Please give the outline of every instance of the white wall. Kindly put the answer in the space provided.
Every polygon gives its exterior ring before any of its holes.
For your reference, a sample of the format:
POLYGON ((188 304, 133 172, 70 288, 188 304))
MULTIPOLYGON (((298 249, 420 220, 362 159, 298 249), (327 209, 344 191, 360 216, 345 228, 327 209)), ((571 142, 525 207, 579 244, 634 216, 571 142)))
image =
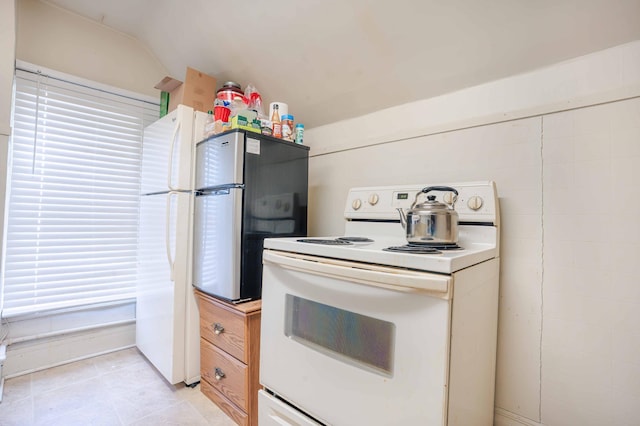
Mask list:
POLYGON ((0 5, 0 135, 8 136, 10 133, 10 121, 13 73, 15 58, 15 46, 16 42, 15 31, 16 26, 15 17, 15 0, 5 0, 0 5))
POLYGON ((544 253, 542 363, 542 420, 547 424, 614 425, 640 424, 640 267, 640 220, 640 98, 629 100, 545 116, 543 146, 543 187, 544 253))
POLYGON ((144 45, 134 38, 39 0, 17 0, 17 36, 16 57, 21 60, 51 69, 123 89, 160 98, 159 91, 152 87, 169 73, 153 54, 144 45))
POLYGON ((502 212, 501 283, 496 402, 499 425, 543 423, 549 425, 596 424, 631 424, 640 418, 640 379, 640 335, 637 331, 640 291, 631 265, 640 256, 639 225, 634 222, 640 203, 640 174, 632 166, 640 161, 640 100, 631 98, 640 96, 640 40, 540 70, 439 97, 397 107, 307 131, 304 141, 311 146, 310 179, 310 235, 332 235, 341 233, 345 195, 349 187, 403 183, 441 183, 489 178, 496 181, 502 212), (613 250, 598 243, 615 240, 618 244, 624 235, 629 239, 613 250))

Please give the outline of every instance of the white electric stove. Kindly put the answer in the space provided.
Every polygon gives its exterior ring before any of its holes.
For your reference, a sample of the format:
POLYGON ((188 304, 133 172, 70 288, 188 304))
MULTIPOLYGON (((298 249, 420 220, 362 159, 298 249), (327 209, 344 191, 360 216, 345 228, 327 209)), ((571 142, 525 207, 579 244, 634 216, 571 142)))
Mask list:
MULTIPOLYGON (((261 359, 261 383, 265 388, 259 395, 259 417, 261 425, 304 424, 352 425, 425 424, 441 425, 492 424, 497 323, 499 256, 499 210, 495 183, 488 181, 446 184, 459 192, 455 206, 458 217, 459 236, 457 244, 425 249, 426 253, 389 251, 408 244, 397 208, 409 209, 418 193, 430 184, 356 188, 349 190, 344 213, 346 232, 342 236, 265 239, 262 304, 261 359)), ((437 197, 448 204, 452 201, 452 192, 439 192, 437 197)))
POLYGON ((448 185, 455 187, 459 193, 455 208, 459 216, 459 237, 458 244, 462 249, 450 250, 439 250, 434 254, 415 254, 403 252, 391 252, 384 249, 406 245, 405 232, 401 225, 397 208, 409 209, 415 198, 416 193, 423 189, 424 185, 411 185, 399 187, 380 187, 354 188, 349 192, 345 212, 345 234, 340 236, 309 238, 289 238, 271 239, 265 242, 265 248, 326 257, 449 274, 475 264, 498 256, 498 214, 495 187, 492 182, 481 182, 448 185), (351 242, 351 244, 341 244, 340 241, 351 242))

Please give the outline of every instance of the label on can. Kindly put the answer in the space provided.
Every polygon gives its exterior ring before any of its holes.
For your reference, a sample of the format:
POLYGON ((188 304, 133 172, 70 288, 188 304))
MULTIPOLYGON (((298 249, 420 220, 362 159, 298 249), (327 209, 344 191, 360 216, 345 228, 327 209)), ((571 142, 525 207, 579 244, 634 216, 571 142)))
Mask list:
POLYGON ((296 127, 295 132, 295 143, 299 144, 303 144, 303 141, 304 127, 296 127))
POLYGON ((282 138, 289 141, 293 141, 294 135, 293 137, 293 133, 292 122, 289 120, 284 120, 282 123, 282 138))

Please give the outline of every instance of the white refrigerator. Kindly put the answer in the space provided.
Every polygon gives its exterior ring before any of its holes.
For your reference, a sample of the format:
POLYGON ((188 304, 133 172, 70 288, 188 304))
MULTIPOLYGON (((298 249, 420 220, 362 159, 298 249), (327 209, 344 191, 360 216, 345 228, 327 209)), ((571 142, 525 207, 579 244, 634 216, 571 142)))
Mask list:
POLYGON ((182 381, 189 385, 200 381, 199 328, 199 316, 193 288, 191 284, 192 211, 193 201, 193 168, 195 145, 202 137, 207 114, 195 111, 189 107, 180 104, 176 109, 144 129, 139 230, 139 258, 136 297, 136 345, 145 356, 172 385, 182 381))

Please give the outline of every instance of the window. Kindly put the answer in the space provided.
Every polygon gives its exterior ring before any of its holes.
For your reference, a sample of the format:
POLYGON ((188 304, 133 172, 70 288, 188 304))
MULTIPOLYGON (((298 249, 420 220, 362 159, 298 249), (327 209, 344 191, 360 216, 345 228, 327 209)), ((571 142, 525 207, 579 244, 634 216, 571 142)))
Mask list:
POLYGON ((134 298, 135 286, 140 172, 143 128, 158 117, 158 105, 104 89, 88 87, 91 83, 76 81, 20 68, 16 73, 15 94, 7 198, 6 243, 3 273, 2 316, 6 317, 134 298))

